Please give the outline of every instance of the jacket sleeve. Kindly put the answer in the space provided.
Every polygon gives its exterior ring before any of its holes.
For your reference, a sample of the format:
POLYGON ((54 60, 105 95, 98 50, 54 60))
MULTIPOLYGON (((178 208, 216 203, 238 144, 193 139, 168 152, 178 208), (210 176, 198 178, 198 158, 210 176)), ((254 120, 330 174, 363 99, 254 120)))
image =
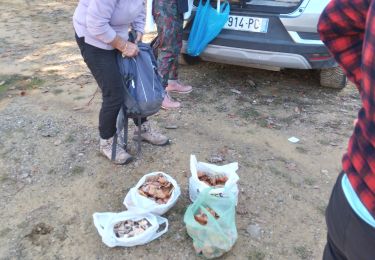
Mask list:
POLYGON ((138 32, 142 32, 140 33, 144 34, 145 27, 146 11, 146 6, 144 3, 142 11, 136 18, 132 24, 131 23, 132 28, 138 32))
POLYGON ((370 0, 331 0, 321 15, 318 25, 318 31, 322 40, 350 80, 355 83, 355 84, 361 93, 362 75, 362 71, 361 67, 363 42, 366 23, 366 18, 370 0))
POLYGON ((91 0, 87 10, 86 19, 86 23, 87 29, 89 33, 105 43, 109 43, 115 39, 116 33, 114 29, 110 25, 110 21, 116 5, 117 0, 104 0, 106 1, 98 0, 91 0))

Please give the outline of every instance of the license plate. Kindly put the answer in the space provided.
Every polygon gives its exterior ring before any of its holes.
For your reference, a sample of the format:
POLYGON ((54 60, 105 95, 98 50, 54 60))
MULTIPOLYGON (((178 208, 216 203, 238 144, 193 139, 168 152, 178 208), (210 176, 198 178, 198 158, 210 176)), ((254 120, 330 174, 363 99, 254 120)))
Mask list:
POLYGON ((224 29, 226 29, 244 31, 254 32, 265 33, 267 32, 268 28, 269 19, 267 18, 247 17, 245 16, 240 16, 230 15, 226 24, 225 23, 224 29))

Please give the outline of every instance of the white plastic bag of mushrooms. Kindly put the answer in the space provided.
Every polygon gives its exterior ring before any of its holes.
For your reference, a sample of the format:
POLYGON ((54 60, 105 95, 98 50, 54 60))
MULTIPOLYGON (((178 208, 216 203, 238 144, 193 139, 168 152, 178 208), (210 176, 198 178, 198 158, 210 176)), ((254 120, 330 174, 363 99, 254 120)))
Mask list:
POLYGON ((135 187, 131 188, 124 200, 124 204, 128 210, 141 210, 159 215, 163 215, 165 213, 175 205, 181 193, 180 189, 176 181, 172 177, 165 173, 161 172, 155 172, 144 175, 140 180, 135 187))
POLYGON ((115 246, 129 247, 146 244, 156 239, 168 231, 168 219, 149 213, 144 213, 125 211, 120 213, 104 212, 106 213, 94 213, 93 216, 94 224, 98 232, 102 239, 102 242, 109 247, 117 247, 115 246))
POLYGON ((213 189, 210 192, 210 194, 219 197, 225 196, 225 192, 229 192, 234 195, 236 204, 237 206, 238 198, 238 192, 239 192, 237 183, 239 179, 239 177, 236 172, 238 169, 238 163, 236 162, 220 166, 218 165, 202 162, 198 162, 195 155, 190 155, 190 166, 191 176, 189 179, 189 196, 191 201, 194 202, 200 192, 209 187, 213 189))

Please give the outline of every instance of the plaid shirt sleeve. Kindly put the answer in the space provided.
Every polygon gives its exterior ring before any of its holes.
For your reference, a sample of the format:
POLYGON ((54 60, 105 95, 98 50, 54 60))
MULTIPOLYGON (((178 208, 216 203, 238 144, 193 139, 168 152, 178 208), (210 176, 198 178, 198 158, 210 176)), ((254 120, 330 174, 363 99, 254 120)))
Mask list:
POLYGON ((326 45, 338 63, 344 70, 349 79, 360 89, 362 77, 361 64, 361 56, 365 27, 367 10, 369 6, 368 1, 364 0, 332 0, 321 15, 318 28, 322 40, 326 45))
POLYGON ((332 0, 327 7, 321 16, 318 27, 321 38, 342 68, 343 68, 349 79, 355 83, 360 92, 362 103, 362 107, 358 114, 358 120, 353 134, 349 142, 348 150, 343 159, 343 170, 347 173, 349 180, 362 202, 375 219, 375 0, 332 0))

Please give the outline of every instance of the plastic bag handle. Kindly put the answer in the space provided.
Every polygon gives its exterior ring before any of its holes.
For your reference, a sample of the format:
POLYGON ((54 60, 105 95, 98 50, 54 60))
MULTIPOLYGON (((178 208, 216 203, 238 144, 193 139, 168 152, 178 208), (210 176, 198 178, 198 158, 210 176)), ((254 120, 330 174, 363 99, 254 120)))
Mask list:
POLYGON ((94 213, 93 215, 93 219, 95 227, 97 228, 98 232, 99 233, 101 237, 105 236, 104 227, 104 223, 106 223, 109 221, 107 220, 111 218, 112 217, 108 214, 104 213, 94 213))
POLYGON ((164 229, 158 232, 158 231, 155 233, 151 239, 152 240, 156 239, 163 235, 164 234, 168 231, 168 225, 169 227, 168 220, 162 217, 158 216, 156 216, 159 226, 165 223, 166 225, 164 229))

